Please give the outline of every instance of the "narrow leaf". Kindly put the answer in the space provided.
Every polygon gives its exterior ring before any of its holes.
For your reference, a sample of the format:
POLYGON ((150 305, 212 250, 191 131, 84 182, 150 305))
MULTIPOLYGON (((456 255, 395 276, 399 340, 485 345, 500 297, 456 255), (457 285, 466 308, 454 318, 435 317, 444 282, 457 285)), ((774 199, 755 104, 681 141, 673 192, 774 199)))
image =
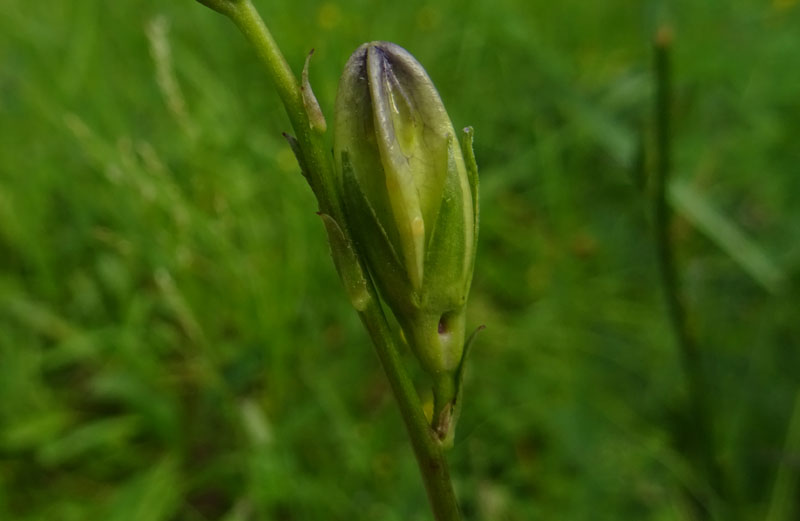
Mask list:
POLYGON ((311 129, 321 134, 327 130, 326 120, 309 82, 309 68, 310 60, 315 50, 311 49, 306 58, 302 73, 302 78, 301 89, 304 105, 309 121, 311 129))

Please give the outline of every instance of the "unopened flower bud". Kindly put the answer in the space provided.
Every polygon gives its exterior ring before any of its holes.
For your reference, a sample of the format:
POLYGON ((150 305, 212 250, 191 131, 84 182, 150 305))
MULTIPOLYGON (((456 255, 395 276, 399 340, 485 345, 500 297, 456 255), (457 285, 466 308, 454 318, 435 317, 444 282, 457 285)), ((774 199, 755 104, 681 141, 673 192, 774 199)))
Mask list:
MULTIPOLYGON (((424 69, 407 51, 392 43, 372 42, 360 46, 348 61, 339 85, 335 112, 334 149, 338 180, 343 199, 348 228, 352 233, 357 253, 364 261, 383 298, 395 315, 423 368, 439 380, 446 381, 460 366, 464 348, 465 306, 471 283, 477 237, 477 173, 471 147, 471 130, 464 131, 463 146, 459 146, 455 131, 437 91, 424 69)), ((446 395, 450 384, 442 383, 440 391, 446 395)), ((441 396, 436 399, 450 400, 454 397, 441 396)))

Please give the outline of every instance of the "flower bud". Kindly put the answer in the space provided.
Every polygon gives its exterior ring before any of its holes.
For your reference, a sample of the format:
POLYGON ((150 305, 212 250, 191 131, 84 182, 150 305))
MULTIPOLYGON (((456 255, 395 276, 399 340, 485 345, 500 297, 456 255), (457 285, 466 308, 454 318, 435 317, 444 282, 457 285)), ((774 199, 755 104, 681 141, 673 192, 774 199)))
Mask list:
MULTIPOLYGON (((477 173, 471 147, 471 129, 464 132, 463 149, 458 144, 454 129, 436 89, 423 68, 407 51, 392 43, 372 42, 360 46, 348 61, 339 85, 336 103, 334 134, 334 154, 347 222, 357 253, 365 262, 370 276, 401 326, 408 341, 424 369, 443 382, 453 375, 460 365, 464 348, 465 306, 471 282, 477 237, 477 173)), ((447 395, 452 384, 442 383, 440 391, 447 395)))

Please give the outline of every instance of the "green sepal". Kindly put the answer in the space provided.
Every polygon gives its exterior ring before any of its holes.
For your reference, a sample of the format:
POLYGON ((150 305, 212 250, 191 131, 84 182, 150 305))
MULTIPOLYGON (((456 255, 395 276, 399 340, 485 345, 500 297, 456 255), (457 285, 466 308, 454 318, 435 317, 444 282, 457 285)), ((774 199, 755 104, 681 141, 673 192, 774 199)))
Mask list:
MULTIPOLYGON (((478 169, 474 153, 473 145, 474 131, 473 127, 465 127, 463 130, 463 136, 460 144, 466 167, 468 180, 471 191, 473 207, 474 229, 472 260, 473 264, 476 254, 479 231, 479 216, 480 212, 479 197, 479 184, 478 169)), ((470 277, 471 278, 474 266, 470 265, 469 269, 470 277)))
POLYGON ((434 415, 438 416, 453 399, 454 386, 449 379, 462 359, 464 342, 464 312, 471 275, 467 272, 472 265, 472 203, 459 149, 451 133, 446 136, 447 146, 443 153, 447 156, 442 158, 446 169, 445 182, 441 192, 442 196, 437 218, 431 225, 432 231, 426 251, 424 277, 418 303, 410 313, 400 314, 398 320, 408 335, 410 343, 421 365, 434 379, 434 415))
POLYGON ((341 151, 341 177, 344 206, 356 250, 367 257, 367 265, 381 270, 380 277, 372 276, 377 283, 384 299, 408 307, 408 293, 409 281, 399 257, 392 245, 374 210, 366 198, 355 176, 347 151, 341 151))
POLYGON ((442 193, 442 200, 427 248, 425 263, 423 300, 422 304, 423 310, 437 311, 439 313, 454 311, 463 307, 466 302, 465 280, 469 277, 467 271, 471 263, 466 257, 472 255, 472 251, 466 251, 467 231, 463 216, 465 199, 455 157, 456 152, 453 137, 448 135, 447 160, 447 173, 442 193))
POLYGON ((460 417, 463 401, 463 381, 466 363, 468 357, 472 347, 479 332, 486 328, 482 325, 475 329, 465 343, 461 361, 453 376, 454 388, 454 398, 450 405, 443 409, 438 418, 434 418, 435 423, 433 428, 443 448, 448 449, 452 448, 455 435, 455 428, 460 417))
POLYGON ((472 195, 475 224, 476 231, 478 226, 479 206, 479 186, 478 169, 473 149, 474 131, 473 127, 464 127, 461 143, 461 148, 467 170, 468 178, 472 195))
POLYGON ((336 221, 330 215, 319 213, 322 219, 328 235, 331 253, 335 266, 353 307, 358 311, 364 311, 367 307, 371 298, 368 291, 367 281, 359 263, 351 242, 336 221))

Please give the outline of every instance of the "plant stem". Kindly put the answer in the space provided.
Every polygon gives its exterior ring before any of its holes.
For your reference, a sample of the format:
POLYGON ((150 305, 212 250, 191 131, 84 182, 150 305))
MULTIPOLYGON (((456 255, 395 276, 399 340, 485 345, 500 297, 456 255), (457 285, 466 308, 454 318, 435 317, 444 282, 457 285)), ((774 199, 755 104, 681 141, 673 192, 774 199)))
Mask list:
MULTIPOLYGON (((322 135, 312 130, 304 104, 301 87, 268 29, 250 0, 197 0, 205 5, 229 17, 243 33, 256 50, 276 86, 295 132, 312 188, 318 200, 321 212, 328 214, 342 227, 346 221, 334 185, 333 165, 322 135)), ((396 350, 393 333, 383 312, 374 286, 370 282, 367 288, 370 298, 366 307, 359 315, 372 340, 403 417, 436 521, 460 521, 460 514, 443 448, 425 418, 418 394, 396 350)))
POLYGON ((442 446, 425 418, 417 392, 403 365, 392 339, 392 334, 383 313, 374 298, 368 308, 360 313, 360 317, 371 337, 384 370, 394 394, 407 429, 436 521, 457 521, 461 519, 455 494, 452 487, 447 463, 442 446))
MULTIPOLYGON (((713 440, 711 414, 706 398, 706 386, 699 348, 688 327, 686 310, 680 291, 680 286, 670 232, 671 213, 667 201, 667 193, 671 164, 671 73, 669 55, 673 35, 668 27, 662 27, 655 38, 655 59, 654 63, 656 84, 655 99, 655 171, 653 193, 653 215, 655 239, 659 269, 670 321, 678 348, 682 369, 688 385, 689 415, 693 430, 690 450, 694 461, 714 492, 723 494, 723 480, 721 471, 715 459, 715 445, 713 440)), ((699 499, 700 516, 706 519, 710 517, 710 498, 703 493, 699 499)))

